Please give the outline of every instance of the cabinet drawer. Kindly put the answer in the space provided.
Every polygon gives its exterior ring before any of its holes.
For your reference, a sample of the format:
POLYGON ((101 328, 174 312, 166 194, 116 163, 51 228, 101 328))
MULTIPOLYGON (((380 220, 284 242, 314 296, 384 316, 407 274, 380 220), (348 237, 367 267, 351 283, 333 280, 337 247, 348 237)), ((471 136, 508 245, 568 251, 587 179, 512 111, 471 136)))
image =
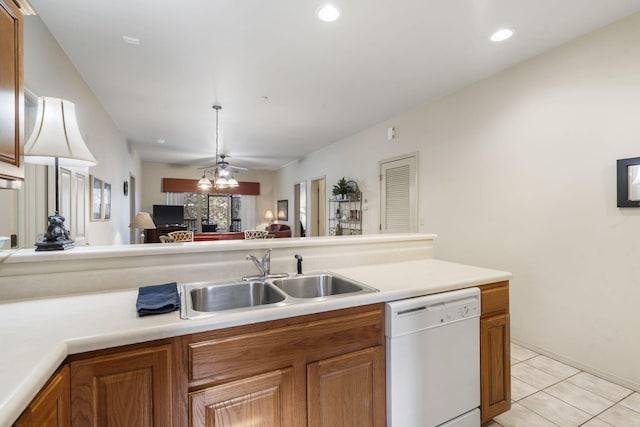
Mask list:
POLYGON ((505 313, 509 312, 509 281, 505 281, 479 287, 481 290, 481 315, 483 316, 488 314, 505 313))
POLYGON ((241 326, 239 333, 230 335, 228 331, 221 331, 218 338, 214 332, 192 336, 192 342, 187 344, 189 382, 192 387, 207 383, 218 383, 279 368, 290 364, 294 360, 313 361, 382 344, 384 340, 383 317, 384 313, 381 305, 377 305, 373 311, 370 305, 367 311, 327 318, 327 313, 322 313, 318 321, 312 316, 303 316, 301 323, 293 324, 277 327, 278 321, 256 324, 249 328, 241 326))

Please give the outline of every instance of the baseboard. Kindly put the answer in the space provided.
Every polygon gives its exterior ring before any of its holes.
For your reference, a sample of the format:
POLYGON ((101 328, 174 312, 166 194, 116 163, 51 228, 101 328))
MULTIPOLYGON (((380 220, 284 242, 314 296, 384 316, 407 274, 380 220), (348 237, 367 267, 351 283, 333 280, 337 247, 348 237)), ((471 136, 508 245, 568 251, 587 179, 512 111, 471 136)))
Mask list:
POLYGON ((630 389, 637 392, 640 392, 640 383, 634 382, 603 371, 575 360, 566 357, 512 337, 511 341, 516 344, 530 350, 571 366, 606 380, 630 389))

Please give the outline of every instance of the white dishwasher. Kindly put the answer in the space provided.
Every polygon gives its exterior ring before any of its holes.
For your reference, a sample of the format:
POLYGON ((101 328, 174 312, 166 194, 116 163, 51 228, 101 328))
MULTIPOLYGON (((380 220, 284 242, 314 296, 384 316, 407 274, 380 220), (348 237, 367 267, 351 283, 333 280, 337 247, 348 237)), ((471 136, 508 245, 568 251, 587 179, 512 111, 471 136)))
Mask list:
POLYGON ((478 287, 386 303, 385 317, 386 347, 387 427, 393 427, 480 427, 480 380, 479 327, 480 293, 478 287))

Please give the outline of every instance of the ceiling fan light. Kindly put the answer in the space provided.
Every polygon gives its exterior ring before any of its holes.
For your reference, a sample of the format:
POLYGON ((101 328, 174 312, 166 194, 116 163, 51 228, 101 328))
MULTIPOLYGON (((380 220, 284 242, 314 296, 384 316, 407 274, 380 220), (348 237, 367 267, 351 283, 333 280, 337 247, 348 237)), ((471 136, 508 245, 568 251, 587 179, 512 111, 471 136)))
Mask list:
POLYGON ((228 186, 231 187, 238 187, 239 185, 239 183, 233 176, 227 180, 228 186))
POLYGON ((221 189, 228 188, 229 185, 227 179, 223 177, 221 177, 215 180, 215 186, 217 189, 221 189))
POLYGON ((203 175, 201 179, 198 182, 198 187, 203 190, 210 189, 212 186, 212 184, 210 180, 204 175, 203 175))

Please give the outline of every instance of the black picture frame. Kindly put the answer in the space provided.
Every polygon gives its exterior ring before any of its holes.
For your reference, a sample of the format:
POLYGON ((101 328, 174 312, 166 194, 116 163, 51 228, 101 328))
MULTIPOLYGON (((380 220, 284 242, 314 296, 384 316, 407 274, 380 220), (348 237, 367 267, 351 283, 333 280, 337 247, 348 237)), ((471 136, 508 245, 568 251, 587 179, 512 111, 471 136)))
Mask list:
POLYGON ((637 170, 640 171, 640 157, 621 159, 617 160, 617 207, 632 207, 636 208, 640 207, 640 194, 638 195, 638 199, 631 198, 632 186, 639 186, 637 189, 640 193, 640 184, 635 184, 629 180, 632 171, 629 169, 634 166, 638 166, 637 170))
POLYGON ((287 221, 288 219, 288 200, 278 200, 277 203, 277 219, 287 221))

